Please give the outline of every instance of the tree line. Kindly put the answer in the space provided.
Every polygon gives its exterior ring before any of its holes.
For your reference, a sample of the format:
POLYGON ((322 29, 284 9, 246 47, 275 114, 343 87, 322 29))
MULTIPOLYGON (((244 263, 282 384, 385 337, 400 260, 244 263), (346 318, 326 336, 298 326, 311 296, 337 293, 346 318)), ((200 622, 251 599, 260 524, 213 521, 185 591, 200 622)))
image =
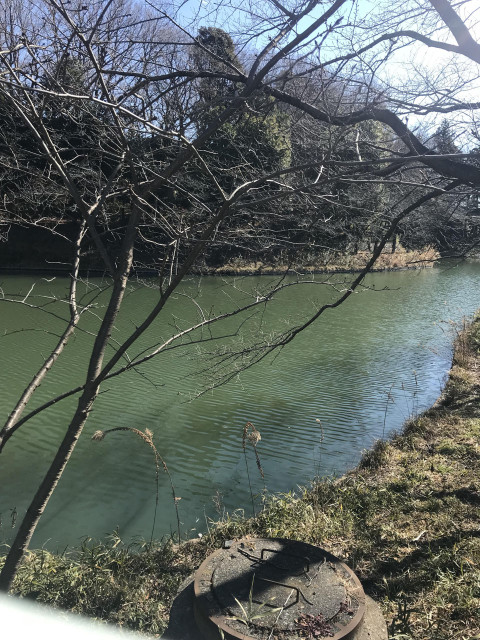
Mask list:
MULTIPOLYGON (((20 43, 6 57, 24 84, 0 99, 0 110, 4 125, 0 142, 3 206, 0 221, 4 239, 2 265, 46 266, 49 260, 68 260, 82 214, 61 173, 57 171, 43 137, 54 147, 60 163, 68 168, 70 186, 75 182, 76 197, 95 199, 97 190, 112 179, 116 187, 103 202, 95 223, 107 253, 117 254, 129 207, 128 185, 132 182, 122 157, 124 143, 145 181, 161 172, 191 140, 206 135, 210 125, 238 99, 256 49, 235 44, 230 34, 218 27, 200 27, 191 36, 164 16, 154 17, 140 5, 114 1, 104 13, 103 21, 95 25, 103 4, 73 9, 82 29, 96 29, 88 50, 73 45, 75 24, 59 39, 59 28, 65 18, 28 11, 27 3, 17 3, 17 21, 11 17, 2 24, 5 43, 21 27, 20 43), (102 93, 102 83, 114 97, 120 91, 122 127, 102 93), (47 56, 32 45, 41 32, 47 56), (132 11, 141 14, 132 24, 132 11), (43 245, 49 236, 49 252, 43 245)), ((162 221, 154 214, 142 226, 135 245, 137 269, 176 269, 224 196, 244 184, 262 180, 242 201, 234 215, 229 214, 197 257, 193 269, 215 268, 236 259, 282 264, 314 263, 338 252, 351 253, 377 244, 390 224, 393 199, 408 201, 428 182, 442 188, 448 184, 445 175, 399 159, 412 153, 402 136, 383 121, 366 116, 366 106, 386 110, 388 99, 377 82, 361 87, 340 69, 314 63, 314 51, 295 50, 274 69, 281 79, 256 90, 198 148, 183 168, 181 176, 155 186, 147 206, 162 210, 162 221), (324 111, 321 119, 292 103, 294 99, 324 111), (285 96, 274 95, 280 83, 285 96), (363 111, 353 122, 349 114, 363 111)), ((411 249, 431 245, 445 254, 463 252, 476 240, 476 198, 459 185, 454 196, 440 198, 434 206, 421 203, 407 219, 399 223, 391 239, 411 249)), ((433 133, 419 126, 416 136, 424 154, 454 157, 462 152, 455 142, 455 128, 445 116, 433 133)), ((104 261, 90 232, 83 241, 83 267, 104 269, 104 261)), ((477 149, 470 144, 468 161, 475 166, 477 149)))

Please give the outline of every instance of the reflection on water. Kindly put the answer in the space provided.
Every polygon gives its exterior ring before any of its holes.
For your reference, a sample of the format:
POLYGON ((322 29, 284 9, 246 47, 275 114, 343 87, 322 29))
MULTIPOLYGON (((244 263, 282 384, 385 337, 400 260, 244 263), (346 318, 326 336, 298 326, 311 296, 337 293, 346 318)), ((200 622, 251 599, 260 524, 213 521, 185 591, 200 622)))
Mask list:
MULTIPOLYGON (((438 395, 450 365, 452 332, 449 321, 457 321, 476 310, 480 265, 466 264, 452 268, 444 266, 430 270, 370 275, 369 288, 351 297, 340 309, 330 311, 285 349, 223 386, 192 401, 188 400, 201 388, 211 364, 207 354, 198 353, 194 347, 174 351, 142 368, 141 374, 134 372, 106 383, 73 456, 34 537, 33 545, 55 548, 77 543, 83 535, 102 536, 118 526, 123 537, 150 536, 155 502, 155 470, 151 448, 130 432, 115 432, 99 443, 89 439, 95 430, 123 426, 152 429, 158 450, 169 466, 178 496, 183 529, 189 536, 206 529, 206 519, 215 515, 214 495, 220 510, 242 508, 252 512, 242 444, 242 430, 247 421, 253 422, 263 436, 258 448, 269 491, 288 491, 318 475, 340 473, 357 462, 361 451, 377 438, 399 428, 408 416, 429 406, 438 395)), ((62 436, 76 402, 71 398, 28 422, 8 444, 0 462, 2 539, 11 539, 10 515, 15 508, 20 519, 62 436)), ((61 324, 58 319, 14 305, 2 304, 0 322, 2 365, 0 375, 2 419, 54 341, 61 324)), ((262 327, 280 329, 311 312, 313 308, 339 295, 330 287, 292 287, 261 315, 262 327)), ((39 391, 38 404, 55 392, 78 384, 83 380, 90 336, 80 330, 39 391)), ((206 278, 189 281, 185 288, 205 308, 229 308, 245 294, 231 289, 232 279, 206 278)), ((131 355, 168 337, 174 326, 186 326, 198 313, 190 298, 181 296, 167 308, 167 318, 156 323, 131 355)), ((120 339, 155 301, 155 290, 142 287, 131 293, 117 327, 116 339, 120 339)), ((156 537, 176 531, 175 514, 168 479, 162 472, 156 537)), ((2 290, 28 292, 33 278, 11 276, 2 278, 2 290)), ((61 293, 66 282, 57 278, 54 282, 37 281, 35 293, 45 296, 61 293)), ((248 464, 254 492, 260 494, 263 488, 252 451, 248 451, 248 464)), ((244 279, 242 289, 263 287, 267 277, 244 279)), ((84 329, 94 329, 98 319, 89 318, 84 329)), ((246 331, 260 331, 254 323, 246 331)))

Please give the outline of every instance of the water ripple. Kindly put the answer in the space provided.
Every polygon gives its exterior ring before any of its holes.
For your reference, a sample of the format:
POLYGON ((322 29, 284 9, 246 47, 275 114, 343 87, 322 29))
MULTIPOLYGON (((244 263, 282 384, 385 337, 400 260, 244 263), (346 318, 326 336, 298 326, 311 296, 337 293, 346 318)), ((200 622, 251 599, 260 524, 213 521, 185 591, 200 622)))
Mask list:
MULTIPOLYGON (((352 297, 337 311, 328 313, 274 359, 267 359, 227 385, 190 402, 185 401, 206 382, 194 372, 205 367, 204 356, 180 357, 173 353, 141 369, 157 386, 135 372, 106 384, 77 447, 35 535, 34 543, 54 548, 76 542, 83 535, 103 536, 118 525, 123 536, 150 536, 155 508, 155 473, 153 451, 129 431, 109 434, 102 443, 89 440, 95 430, 123 426, 151 429, 174 482, 183 529, 193 535, 205 529, 208 518, 238 507, 252 513, 247 466, 253 495, 260 495, 265 483, 270 491, 288 491, 308 482, 314 475, 340 472, 357 461, 363 448, 370 446, 374 439, 399 428, 406 417, 434 402, 450 364, 451 322, 475 310, 480 273, 480 265, 468 264, 460 268, 373 275, 368 282, 379 289, 389 285, 390 291, 368 291, 352 297), (262 437, 257 448, 266 478, 261 480, 252 446, 242 449, 242 434, 246 421, 254 422, 262 437)), ((7 445, 0 470, 2 522, 0 541, 12 539, 6 516, 16 506, 20 517, 63 436, 77 401, 73 398, 40 415, 23 427, 7 445)), ((4 417, 56 338, 45 332, 29 331, 3 338, 0 376, 1 408, 4 417)), ((38 391, 38 405, 53 394, 81 383, 85 377, 88 336, 79 332, 38 391)), ((167 535, 177 527, 169 479, 162 467, 159 478, 159 506, 154 535, 167 535)), ((282 307, 298 318, 323 301, 317 289, 310 298, 292 289, 289 308, 284 300, 264 316, 269 328, 285 328, 276 316, 282 307)), ((145 289, 127 299, 127 309, 119 323, 118 338, 150 304, 153 291, 145 289)), ((43 328, 35 314, 14 311, 11 305, 0 319, 0 334, 15 328, 43 328)), ((206 308, 217 307, 226 298, 220 294, 218 280, 205 278, 199 300, 206 308)), ((166 336, 168 321, 158 323, 140 342, 136 352, 166 336)), ((176 312, 186 324, 196 311, 183 301, 176 312)), ((8 286, 28 291, 31 281, 13 277, 8 286)), ((247 282, 254 288, 265 281, 254 277, 247 282)), ((59 289, 66 284, 57 279, 59 289)))

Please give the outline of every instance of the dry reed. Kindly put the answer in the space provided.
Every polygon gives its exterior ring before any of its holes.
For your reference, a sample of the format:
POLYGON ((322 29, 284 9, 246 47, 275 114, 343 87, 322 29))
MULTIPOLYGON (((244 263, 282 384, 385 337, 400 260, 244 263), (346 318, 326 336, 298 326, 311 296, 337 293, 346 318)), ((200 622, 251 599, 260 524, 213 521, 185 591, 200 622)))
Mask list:
POLYGON ((155 466, 156 490, 156 496, 155 509, 151 535, 151 543, 153 539, 154 532, 158 508, 159 492, 159 476, 160 462, 164 471, 168 476, 172 493, 173 501, 176 513, 178 542, 181 538, 180 525, 180 521, 178 509, 178 503, 180 499, 176 494, 171 474, 165 461, 159 453, 153 441, 153 432, 146 428, 144 432, 133 427, 115 427, 104 431, 98 430, 92 435, 92 440, 97 441, 103 440, 107 434, 117 431, 128 431, 135 434, 147 444, 152 450, 154 454, 155 466))

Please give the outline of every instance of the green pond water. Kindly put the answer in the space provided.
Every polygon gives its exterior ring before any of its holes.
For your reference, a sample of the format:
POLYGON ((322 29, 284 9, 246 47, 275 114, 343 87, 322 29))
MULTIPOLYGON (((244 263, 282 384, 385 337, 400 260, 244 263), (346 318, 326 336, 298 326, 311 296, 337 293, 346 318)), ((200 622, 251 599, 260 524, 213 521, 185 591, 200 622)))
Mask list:
MULTIPOLYGON (((111 433, 101 443, 90 440, 96 430, 125 426, 153 430, 157 449, 167 464, 175 486, 183 536, 192 537, 206 530, 208 520, 239 508, 251 515, 252 504, 241 437, 245 423, 250 420, 261 433, 258 450, 266 480, 260 478, 252 450, 247 451, 248 468, 257 509, 264 484, 272 492, 286 492, 308 483, 313 477, 340 473, 357 462, 362 450, 399 427, 410 415, 429 406, 437 398, 451 363, 451 346, 456 323, 480 307, 480 263, 448 264, 428 270, 373 274, 365 281, 368 286, 337 309, 331 310, 284 349, 219 388, 191 400, 208 385, 216 371, 210 354, 223 345, 240 347, 292 326, 324 303, 334 301, 351 276, 331 276, 330 283, 289 287, 266 309, 262 308, 244 323, 238 336, 181 347, 105 384, 71 460, 35 533, 32 545, 56 549, 78 543, 83 536, 102 537, 117 528, 124 539, 151 536, 155 506, 155 472, 152 450, 130 432, 111 433)), ((4 422, 19 394, 54 344, 68 310, 66 304, 53 299, 64 297, 68 281, 37 276, 0 276, 1 295, 26 295, 35 283, 27 302, 44 304, 44 311, 0 300, 0 417, 4 422)), ((42 413, 23 426, 8 443, 0 459, 0 542, 9 541, 52 457, 76 404, 71 398, 42 413)), ((130 357, 198 320, 200 310, 232 310, 253 292, 259 296, 272 279, 264 276, 242 279, 209 277, 190 279, 138 345, 130 350, 130 357)), ((83 383, 92 336, 107 296, 98 292, 103 283, 99 278, 81 283, 79 292, 96 305, 94 314, 86 315, 83 324, 35 396, 32 408, 57 393, 83 383)), ((134 285, 126 300, 113 338, 124 338, 158 299, 158 292, 148 286, 134 285)), ((154 534, 157 538, 177 530, 169 478, 161 469, 159 480, 159 502, 154 534)), ((201 336, 207 338, 236 333, 238 318, 201 336)), ((326 278, 316 275, 318 284, 326 278)))

